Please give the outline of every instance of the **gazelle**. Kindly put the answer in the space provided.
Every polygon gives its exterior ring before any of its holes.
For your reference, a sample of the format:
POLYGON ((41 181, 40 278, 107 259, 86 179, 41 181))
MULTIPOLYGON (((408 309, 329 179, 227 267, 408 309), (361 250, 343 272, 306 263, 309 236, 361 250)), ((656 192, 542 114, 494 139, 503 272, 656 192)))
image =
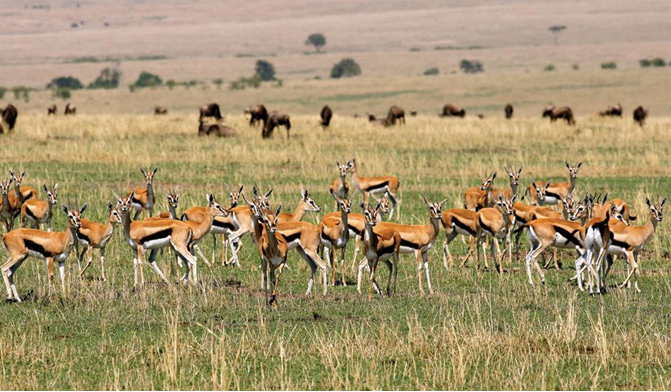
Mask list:
POLYGON ((179 204, 179 196, 177 192, 173 190, 167 194, 168 211, 160 212, 157 216, 157 218, 162 219, 178 219, 177 213, 177 209, 179 204))
MULTIPOLYGON (((147 212, 148 210, 150 218, 152 216, 155 199, 154 200, 153 178, 158 169, 156 167, 153 171, 147 170, 146 172, 143 168, 139 168, 146 180, 146 188, 138 187, 133 190, 132 207, 136 212, 132 220, 136 220, 141 212, 143 215, 143 219, 146 218, 147 212)), ((130 196, 130 192, 127 196, 130 196)))
POLYGON ((387 287, 387 296, 391 296, 391 286, 392 274, 394 277, 394 293, 396 289, 396 280, 398 268, 399 253, 402 240, 399 233, 390 228, 377 228, 379 216, 378 206, 374 209, 361 203, 365 220, 365 228, 363 237, 364 245, 364 253, 368 262, 368 267, 370 271, 370 277, 369 300, 372 296, 372 293, 374 285, 379 293, 380 291, 375 278, 376 269, 379 262, 384 262, 389 269, 389 275, 387 287), (388 259, 392 258, 393 262, 388 259))
POLYGON ((34 187, 30 186, 22 186, 21 184, 26 173, 24 170, 20 176, 15 175, 11 169, 10 171, 10 176, 14 184, 14 192, 9 194, 9 200, 13 207, 17 212, 21 210, 21 207, 25 201, 33 198, 37 198, 37 191, 34 187))
POLYGON ((65 262, 73 247, 76 239, 76 231, 81 225, 81 216, 88 205, 84 205, 81 209, 70 209, 63 204, 62 208, 67 216, 67 228, 62 232, 46 232, 39 230, 23 228, 14 230, 6 234, 3 239, 4 246, 10 255, 8 260, 1 268, 8 295, 9 300, 21 301, 14 283, 14 276, 17 270, 29 256, 46 260, 49 274, 49 292, 53 283, 53 273, 54 261, 59 264, 59 272, 63 294, 65 294, 65 262))
POLYGON ((217 246, 216 235, 221 235, 222 245, 223 249, 222 254, 222 266, 227 265, 228 259, 228 247, 233 245, 232 244, 229 239, 229 235, 240 228, 234 209, 238 206, 239 200, 242 194, 244 186, 242 184, 238 191, 229 191, 230 206, 228 207, 229 211, 229 215, 226 217, 215 217, 212 226, 211 231, 213 239, 213 244, 212 263, 213 265, 217 246))
POLYGON ((629 223, 636 220, 638 216, 631 215, 630 207, 627 202, 621 199, 613 199, 607 202, 608 194, 607 192, 601 201, 593 202, 593 216, 604 216, 607 211, 612 207, 610 206, 615 206, 618 213, 620 213, 626 222, 629 223))
MULTIPOLYGON (((339 160, 336 160, 335 163, 338 168, 339 172, 339 177, 333 180, 330 188, 331 192, 337 196, 342 199, 348 199, 350 187, 346 179, 346 175, 353 165, 351 161, 346 164, 340 164, 339 160)), ((337 200, 335 200, 335 205, 334 209, 337 211, 339 207, 339 204, 337 200)))
POLYGON ((13 181, 11 178, 7 181, 0 181, 0 191, 2 194, 2 205, 0 211, 0 215, 3 221, 3 225, 6 233, 10 232, 13 228, 14 220, 17 215, 18 215, 19 211, 13 207, 9 200, 9 189, 13 181))
POLYGON ((566 162, 564 163, 569 171, 569 181, 561 183, 547 183, 545 190, 545 196, 541 199, 537 198, 536 196, 534 184, 535 184, 539 187, 543 185, 543 181, 536 182, 529 187, 528 187, 526 192, 529 196, 530 204, 535 205, 552 205, 557 204, 564 198, 574 190, 579 169, 582 165, 581 161, 577 165, 573 166, 566 162))
POLYGON ((269 190, 266 194, 261 194, 254 185, 253 190, 254 197, 251 203, 241 191, 240 194, 248 205, 235 207, 229 212, 234 215, 237 222, 237 229, 229 233, 229 242, 231 246, 233 260, 229 263, 239 266, 239 261, 238 254, 242 246, 241 238, 244 234, 249 233, 255 245, 258 246, 258 239, 261 233, 261 230, 255 230, 255 222, 256 218, 251 210, 251 204, 255 204, 267 211, 270 207, 269 197, 274 189, 269 190))
POLYGON ((285 237, 277 232, 277 222, 276 218, 282 210, 280 205, 274 215, 265 216, 262 208, 257 209, 262 220, 264 229, 262 234, 259 238, 258 247, 257 249, 261 259, 261 267, 263 276, 266 304, 269 306, 276 303, 279 278, 285 266, 289 248, 285 237), (273 288, 270 301, 268 297, 268 286, 270 281, 272 281, 273 288), (268 276, 268 268, 270 268, 270 276, 268 276), (275 275, 277 268, 280 271, 275 275))
POLYGON ((132 190, 128 197, 122 198, 115 194, 114 195, 117 200, 122 219, 122 227, 127 244, 132 248, 134 256, 134 288, 144 284, 144 278, 142 268, 143 255, 148 250, 150 250, 149 263, 165 283, 169 283, 165 276, 156 263, 155 259, 157 250, 170 245, 178 256, 185 260, 186 272, 181 278, 184 283, 188 282, 191 267, 194 271, 193 278, 197 284, 196 266, 197 260, 189 251, 193 235, 191 228, 186 222, 169 219, 164 219, 145 221, 131 221, 130 213, 132 209, 134 193, 132 190))
POLYGON ((84 247, 78 256, 78 260, 80 272, 79 276, 82 277, 87 269, 92 265, 93 250, 98 248, 100 256, 102 281, 106 281, 104 264, 105 258, 105 251, 106 247, 113 235, 114 230, 114 226, 122 222, 121 214, 113 207, 112 203, 108 203, 108 208, 109 216, 105 224, 101 224, 87 219, 81 219, 81 225, 76 231, 78 243, 84 247), (87 263, 82 270, 81 263, 85 254, 88 254, 87 263))
POLYGON ((488 268, 487 264, 486 245, 483 240, 485 236, 491 237, 491 255, 493 260, 497 265, 497 269, 499 273, 503 273, 502 263, 503 259, 498 242, 499 238, 503 240, 504 251, 507 244, 507 249, 510 265, 512 262, 512 241, 510 241, 511 228, 511 221, 510 217, 513 213, 513 206, 516 196, 508 200, 504 200, 500 194, 496 203, 496 208, 484 208, 478 211, 476 223, 476 257, 479 263, 478 255, 480 246, 482 246, 483 254, 486 268, 488 268))
MULTIPOLYGON (((402 240, 400 251, 402 254, 414 253, 416 258, 420 292, 424 293, 422 282, 422 268, 425 269, 428 290, 431 295, 433 292, 430 280, 427 252, 433 245, 440 231, 440 222, 442 214, 442 206, 447 199, 440 202, 431 203, 423 195, 423 199, 429 208, 430 216, 430 222, 426 225, 406 225, 387 222, 378 223, 379 228, 390 228, 399 233, 402 240)), ((362 270, 368 266, 365 258, 359 262, 359 270, 357 282, 357 291, 360 292, 360 286, 362 270)))
POLYGON ((464 208, 466 209, 475 211, 479 209, 492 206, 495 201, 493 193, 493 185, 497 174, 495 171, 483 178, 482 183, 479 187, 471 187, 466 190, 464 194, 464 208))
MULTIPOLYGON (((453 208, 442 212, 441 222, 446 232, 446 237, 443 246, 443 266, 448 269, 447 261, 449 257, 450 265, 454 266, 454 261, 449 249, 449 245, 459 234, 475 238, 477 230, 477 212, 469 209, 453 208)), ((463 267, 474 250, 469 247, 469 252, 463 260, 461 266, 463 267)))
POLYGON ((345 271, 345 250, 350 237, 350 231, 348 225, 348 216, 351 212, 351 200, 339 198, 332 189, 330 191, 339 204, 340 210, 339 216, 335 214, 323 217, 318 227, 320 240, 325 249, 327 262, 329 262, 331 267, 331 284, 335 286, 336 274, 337 266, 338 262, 337 251, 340 250, 341 277, 343 286, 346 286, 345 271))
POLYGON ((494 195, 496 198, 500 194, 504 197, 502 198, 509 200, 513 198, 513 196, 517 196, 517 192, 519 184, 519 181, 523 167, 523 165, 516 171, 512 168, 503 167, 509 177, 510 185, 510 189, 498 190, 494 190, 494 195))
POLYGON ((364 194, 364 203, 369 203, 369 194, 387 193, 392 203, 389 219, 393 219, 395 209, 398 201, 397 193, 400 184, 398 178, 394 176, 376 177, 359 177, 355 158, 353 158, 349 161, 348 166, 351 166, 352 178, 352 182, 355 188, 364 194))
POLYGON ((319 206, 315 202, 309 195, 308 191, 305 189, 301 189, 300 197, 299 202, 296 208, 293 213, 289 213, 283 212, 277 217, 278 223, 293 222, 301 221, 303 218, 306 212, 320 212, 321 210, 319 206))
POLYGON ((32 198, 25 201, 21 207, 21 227, 25 228, 28 221, 32 222, 33 228, 38 229, 41 223, 47 223, 47 232, 51 232, 52 207, 58 203, 57 194, 58 184, 55 184, 51 192, 44 184, 44 190, 47 196, 47 200, 40 200, 36 198, 32 198))
POLYGON ((185 222, 191 227, 192 233, 191 245, 190 246, 192 253, 197 253, 198 255, 208 267, 212 267, 209 261, 201 252, 198 245, 206 235, 210 233, 213 224, 214 218, 218 216, 226 217, 230 214, 216 200, 214 194, 206 194, 206 199, 209 204, 205 207, 192 207, 186 210, 181 216, 181 220, 185 222))

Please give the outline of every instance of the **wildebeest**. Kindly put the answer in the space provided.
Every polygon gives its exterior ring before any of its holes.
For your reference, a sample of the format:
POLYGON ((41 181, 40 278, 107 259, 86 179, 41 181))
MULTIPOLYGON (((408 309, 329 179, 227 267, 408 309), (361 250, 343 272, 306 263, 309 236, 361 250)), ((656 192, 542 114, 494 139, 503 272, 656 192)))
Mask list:
POLYGON ((259 105, 251 106, 246 107, 244 111, 245 116, 250 115, 249 122, 249 126, 255 126, 257 123, 262 122, 264 129, 268 120, 268 112, 264 105, 260 104, 259 105))
POLYGON ((217 120, 222 120, 223 118, 221 114, 220 108, 218 104, 216 103, 210 103, 200 108, 200 114, 199 118, 202 120, 206 117, 212 117, 216 119, 217 120))
POLYGON ((477 117, 480 119, 484 119, 485 117, 485 115, 481 113, 477 114, 477 117))
POLYGON ((333 114, 331 108, 327 105, 325 105, 320 112, 321 124, 324 127, 328 127, 330 124, 331 119, 333 114))
POLYGON ((48 115, 57 115, 57 106, 54 104, 53 104, 48 107, 48 115))
POLYGON ((549 117, 552 123, 558 119, 563 119, 570 125, 574 125, 575 122, 572 111, 568 106, 557 107, 553 105, 548 105, 543 111, 542 118, 549 117))
POLYGON ((641 127, 644 125, 646 118, 648 114, 648 111, 641 106, 639 106, 634 110, 633 115, 633 117, 634 121, 638 123, 641 127))
POLYGON ((157 115, 164 115, 168 113, 167 109, 165 107, 161 106, 156 106, 154 110, 154 114, 157 115))
POLYGON ((606 110, 600 111, 599 110, 598 114, 603 117, 610 116, 614 116, 621 117, 622 115, 622 107, 619 103, 615 106, 607 106, 606 110))
POLYGON ((512 119, 514 110, 512 104, 507 104, 504 109, 506 119, 512 119))
POLYGON ((466 113, 465 109, 457 107, 457 106, 450 104, 445 104, 443 108, 443 110, 441 114, 442 117, 464 117, 466 113))
POLYGON ((199 123, 198 136, 206 136, 229 137, 234 137, 238 136, 238 132, 234 129, 230 127, 218 123, 210 124, 206 123, 201 120, 199 123))
POLYGON ((13 131, 18 116, 18 112, 15 106, 8 104, 3 111, 0 107, 0 133, 4 133, 3 129, 2 124, 7 124, 8 131, 13 131))
POLYGON ((67 115, 75 115, 77 110, 75 105, 70 105, 72 104, 68 102, 65 107, 64 114, 67 115))
POLYGON ((391 125, 388 118, 381 119, 377 119, 375 115, 371 114, 367 114, 369 122, 375 124, 381 125, 386 127, 391 125))
POLYGON ((387 116, 387 123, 390 125, 395 125, 397 121, 401 124, 405 124, 405 113, 403 108, 399 106, 395 105, 393 105, 389 108, 387 116))
POLYGON ((269 138, 272 134, 274 127, 285 126, 287 133, 287 139, 291 138, 290 137, 290 130, 291 126, 289 114, 282 112, 273 111, 269 115, 268 119, 262 132, 262 138, 269 138))

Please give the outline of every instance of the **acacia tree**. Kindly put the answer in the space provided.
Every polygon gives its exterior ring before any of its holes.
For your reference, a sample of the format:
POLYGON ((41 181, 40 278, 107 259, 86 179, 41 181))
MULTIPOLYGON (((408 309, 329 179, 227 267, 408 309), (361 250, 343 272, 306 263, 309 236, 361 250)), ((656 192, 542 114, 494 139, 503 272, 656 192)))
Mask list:
POLYGON ((566 29, 566 26, 562 25, 553 25, 555 26, 551 26, 547 29, 553 34, 554 38, 554 41, 555 45, 558 45, 558 37, 561 32, 566 29))
POLYGON ((305 45, 310 45, 314 46, 317 52, 320 52, 320 48, 326 45, 326 40, 323 34, 319 33, 312 33, 307 39, 305 43, 305 45))

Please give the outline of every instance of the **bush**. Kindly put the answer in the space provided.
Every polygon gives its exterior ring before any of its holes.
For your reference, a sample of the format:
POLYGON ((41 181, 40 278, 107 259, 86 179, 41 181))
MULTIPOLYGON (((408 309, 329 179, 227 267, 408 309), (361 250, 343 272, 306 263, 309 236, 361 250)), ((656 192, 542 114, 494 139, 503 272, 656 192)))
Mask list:
POLYGON ((549 64, 544 67, 544 71, 549 72, 553 71, 557 68, 552 64, 549 64))
POLYGON ((475 73, 484 72, 483 66, 481 62, 476 60, 469 60, 463 59, 460 63, 460 69, 465 73, 475 73))
POLYGON ((17 86, 12 88, 12 90, 14 94, 14 98, 17 100, 23 97, 24 100, 27 104, 29 101, 29 95, 30 89, 24 86, 17 86))
POLYGON ((257 60, 255 68, 255 75, 258 75, 262 81, 270 81, 275 80, 275 70, 273 64, 267 61, 263 60, 257 60))
POLYGON ((150 72, 142 71, 134 85, 137 88, 153 87, 162 85, 162 79, 157 75, 149 73, 150 72))
POLYGON ((317 52, 320 52, 320 48, 326 45, 326 40, 323 34, 319 33, 314 33, 309 36, 305 42, 305 45, 311 45, 315 47, 317 52))
POLYGON ((580 69, 580 68, 578 64, 573 64, 571 67, 572 69, 576 71, 580 69))
POLYGON ((71 76, 65 77, 60 77, 52 79, 50 83, 45 87, 48 89, 54 88, 74 90, 81 89, 84 87, 80 80, 71 76))
POLYGON ((411 47, 409 50, 409 52, 420 52, 421 50, 420 48, 416 47, 411 47))
POLYGON ((59 98, 65 100, 70 99, 72 96, 70 89, 66 88, 54 88, 52 91, 52 96, 55 98, 59 98))
POLYGON ((0 99, 3 99, 6 92, 7 92, 7 88, 3 87, 0 87, 0 99))
POLYGON ((606 70, 615 69, 617 68, 617 64, 615 62, 611 61, 610 62, 606 62, 601 64, 601 68, 606 70))
POLYGON ((217 79, 213 79, 213 83, 217 86, 217 89, 221 89, 221 87, 223 83, 223 79, 219 78, 215 78, 217 79))
MULTIPOLYGON (((238 78, 238 80, 229 83, 229 90, 244 90, 246 87, 259 88, 263 82, 258 74, 248 78, 242 77, 238 78)), ((282 83, 279 80, 278 83, 282 83)))
POLYGON ((331 72, 331 78, 352 77, 356 76, 361 74, 361 69, 359 65, 351 58, 343 58, 340 62, 334 65, 331 72))
POLYGON ((90 84, 88 86, 89 89, 109 89, 118 88, 121 76, 121 71, 114 68, 108 67, 103 69, 98 77, 90 84))
POLYGON ((431 68, 430 68, 426 70, 425 70, 423 74, 426 76, 431 76, 440 74, 439 73, 439 68, 435 67, 431 68))
POLYGON ((652 64, 651 60, 647 59, 642 59, 638 61, 640 62, 639 63, 642 68, 647 68, 651 66, 652 64))
POLYGON ((659 57, 658 57, 651 59, 651 65, 655 67, 662 67, 666 66, 666 64, 665 60, 659 57))
POLYGON ((166 86, 170 89, 168 90, 173 90, 174 88, 177 84, 177 82, 171 79, 170 78, 167 82, 166 80, 166 86))

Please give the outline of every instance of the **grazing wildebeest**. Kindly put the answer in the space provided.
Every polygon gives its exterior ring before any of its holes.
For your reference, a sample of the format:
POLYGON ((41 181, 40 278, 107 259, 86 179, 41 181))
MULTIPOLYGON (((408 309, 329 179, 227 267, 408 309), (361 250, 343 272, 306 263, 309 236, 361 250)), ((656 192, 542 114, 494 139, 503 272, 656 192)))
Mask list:
POLYGON ((269 118, 268 112, 264 105, 260 104, 253 106, 248 106, 244 111, 245 116, 250 115, 249 121, 249 125, 254 126, 260 122, 261 122, 264 129, 269 118))
POLYGON ((512 105, 511 104, 507 104, 504 109, 506 119, 511 119, 513 116, 513 112, 514 110, 512 105))
POLYGON ((572 111, 568 106, 557 107, 552 105, 546 107, 543 111, 542 118, 549 117, 552 123, 558 119, 563 119, 570 125, 574 125, 575 122, 572 111))
POLYGON ((331 108, 327 105, 322 108, 322 109, 320 113, 321 123, 322 127, 328 127, 330 124, 331 119, 333 114, 331 108))
POLYGON ((65 107, 64 114, 67 115, 75 115, 77 110, 75 105, 72 105, 68 102, 65 107))
POLYGON ((290 137, 290 130, 291 126, 289 114, 282 112, 273 111, 269 115, 268 119, 262 132, 262 138, 269 138, 272 134, 274 127, 285 126, 287 133, 287 139, 291 138, 290 137))
POLYGON ((167 109, 164 107, 160 106, 156 106, 154 110, 154 114, 157 115, 164 115, 168 113, 167 109))
POLYGON ((606 110, 600 111, 599 110, 598 114, 603 117, 610 116, 614 116, 621 117, 622 115, 622 107, 619 103, 615 106, 607 106, 606 110))
POLYGON ((648 114, 648 111, 641 106, 639 106, 634 110, 633 115, 633 117, 634 121, 638 123, 641 127, 644 125, 646 118, 648 114))
POLYGON ((404 109, 399 106, 393 105, 389 108, 387 116, 387 123, 390 125, 395 125, 398 119, 399 124, 405 124, 405 114, 404 109))
POLYGON ((2 123, 8 124, 7 125, 8 132, 13 130, 15 125, 18 114, 16 107, 9 103, 4 110, 0 108, 0 133, 4 133, 4 130, 2 128, 2 123))
POLYGON ((57 115, 57 106, 54 104, 53 104, 48 107, 48 115, 57 115))
POLYGON ((465 109, 457 107, 457 106, 450 104, 445 104, 443 108, 443 110, 441 114, 442 117, 464 117, 466 113, 465 109))
POLYGON ((417 115, 417 110, 411 110, 410 112, 410 116, 414 116, 413 117, 417 115))
POLYGON ((199 117, 201 120, 206 117, 212 117, 216 119, 217 120, 222 120, 223 118, 221 114, 220 108, 218 104, 216 103, 210 103, 200 108, 200 115, 199 117))
POLYGON ((206 123, 201 120, 199 123, 198 136, 211 136, 209 135, 220 137, 234 137, 238 136, 238 132, 233 128, 224 125, 219 123, 211 124, 206 123))

